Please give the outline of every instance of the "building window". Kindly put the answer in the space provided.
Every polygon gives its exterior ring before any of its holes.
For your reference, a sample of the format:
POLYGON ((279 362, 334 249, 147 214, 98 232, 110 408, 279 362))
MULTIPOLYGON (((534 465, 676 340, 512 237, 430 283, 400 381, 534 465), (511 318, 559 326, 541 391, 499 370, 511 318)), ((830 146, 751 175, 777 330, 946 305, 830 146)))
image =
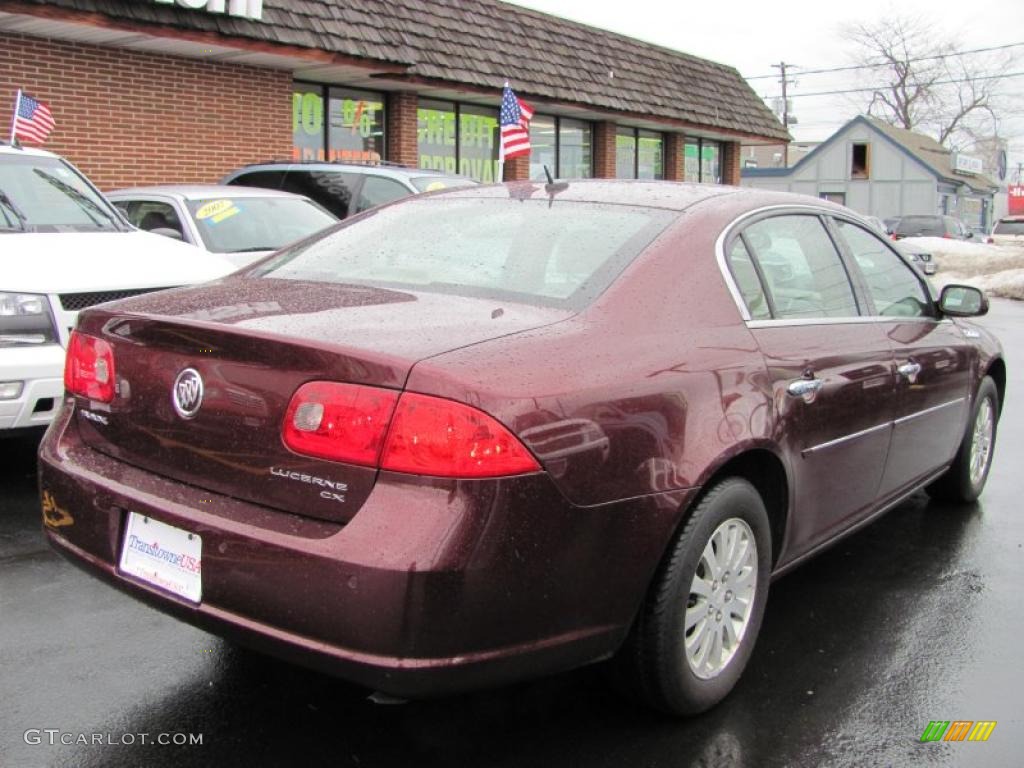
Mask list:
POLYGON ((530 123, 530 179, 545 180, 545 164, 555 177, 568 179, 592 177, 592 129, 588 122, 547 115, 535 115, 530 123))
POLYGON ((690 182, 707 183, 722 184, 721 160, 722 154, 722 146, 720 142, 694 137, 689 137, 685 139, 683 151, 684 180, 690 182))
POLYGON ((383 93, 295 82, 293 89, 293 158, 298 161, 337 160, 360 163, 377 163, 385 156, 384 134, 386 128, 383 93))
POLYGON ((854 143, 852 146, 850 174, 851 179, 865 179, 869 178, 869 145, 866 143, 854 143))
POLYGON ((660 133, 619 126, 616 135, 616 178, 660 179, 664 178, 664 141, 660 133))
POLYGON ((330 87, 329 91, 328 112, 329 127, 327 157, 331 160, 338 160, 343 162, 374 163, 384 158, 384 94, 344 88, 330 87))
POLYGON ((443 101, 420 99, 418 107, 418 146, 419 166, 451 174, 458 173, 482 182, 498 181, 498 110, 443 101))

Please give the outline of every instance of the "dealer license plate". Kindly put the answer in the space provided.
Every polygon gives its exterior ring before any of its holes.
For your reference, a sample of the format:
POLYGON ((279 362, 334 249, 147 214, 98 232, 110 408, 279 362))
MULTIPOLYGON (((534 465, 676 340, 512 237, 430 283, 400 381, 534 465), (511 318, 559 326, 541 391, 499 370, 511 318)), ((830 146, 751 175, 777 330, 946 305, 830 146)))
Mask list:
POLYGON ((134 512, 129 512, 119 567, 122 572, 196 603, 201 600, 201 554, 202 544, 200 536, 134 512))

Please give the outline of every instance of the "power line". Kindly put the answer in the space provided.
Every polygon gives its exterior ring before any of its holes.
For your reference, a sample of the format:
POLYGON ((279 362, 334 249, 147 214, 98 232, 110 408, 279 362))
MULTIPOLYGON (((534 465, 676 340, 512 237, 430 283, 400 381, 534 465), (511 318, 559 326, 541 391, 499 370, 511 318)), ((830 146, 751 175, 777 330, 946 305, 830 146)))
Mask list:
MULTIPOLYGON (((868 92, 887 89, 892 84, 882 84, 878 86, 807 93, 798 93, 792 94, 791 98, 797 98, 838 95, 868 92)), ((953 79, 931 82, 929 86, 952 84, 986 80, 1006 79, 1024 76, 1024 71, 995 75, 953 79)))
MULTIPOLYGON (((937 59, 941 59, 977 53, 995 51, 1024 46, 1024 42, 960 51, 908 59, 908 63, 937 59)), ((878 63, 806 70, 801 70, 801 75, 807 75, 871 69, 888 66, 890 62, 880 62, 878 63)), ((777 77, 776 73, 756 76, 744 77, 747 81, 772 78, 777 77)))

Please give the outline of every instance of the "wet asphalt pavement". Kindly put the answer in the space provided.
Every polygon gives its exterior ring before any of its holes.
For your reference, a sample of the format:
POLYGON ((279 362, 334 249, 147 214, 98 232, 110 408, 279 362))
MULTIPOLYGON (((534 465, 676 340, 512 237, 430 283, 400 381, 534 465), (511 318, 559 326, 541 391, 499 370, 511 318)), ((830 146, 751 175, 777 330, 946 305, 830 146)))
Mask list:
POLYGON ((212 765, 395 766, 813 766, 1024 766, 1024 547, 1024 367, 1024 303, 996 301, 984 323, 999 334, 1009 359, 1008 395, 989 484, 979 504, 959 507, 933 505, 922 493, 772 586, 765 622, 753 658, 739 686, 721 706, 698 718, 676 721, 635 708, 610 692, 596 667, 495 691, 433 701, 384 706, 367 701, 367 692, 327 677, 256 655, 163 616, 86 576, 51 552, 41 535, 32 440, 0 443, 0 766, 165 766, 212 765), (929 720, 992 720, 998 723, 987 743, 920 743, 929 720), (145 743, 164 734, 201 734, 202 745, 179 746, 145 743), (59 744, 64 741, 99 738, 116 744, 59 744))

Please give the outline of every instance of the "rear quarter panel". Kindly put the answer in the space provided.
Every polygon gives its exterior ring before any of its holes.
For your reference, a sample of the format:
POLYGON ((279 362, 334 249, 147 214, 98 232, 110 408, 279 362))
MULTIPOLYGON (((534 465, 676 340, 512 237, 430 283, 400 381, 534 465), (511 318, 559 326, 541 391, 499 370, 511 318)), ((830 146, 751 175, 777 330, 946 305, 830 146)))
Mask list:
POLYGON ((684 213, 587 310, 565 322, 449 352, 416 364, 406 388, 471 403, 496 416, 530 446, 565 495, 577 505, 593 505, 646 494, 699 486, 728 457, 752 446, 766 446, 771 432, 771 391, 760 351, 741 318, 717 265, 714 242, 740 206, 694 206, 684 213))

